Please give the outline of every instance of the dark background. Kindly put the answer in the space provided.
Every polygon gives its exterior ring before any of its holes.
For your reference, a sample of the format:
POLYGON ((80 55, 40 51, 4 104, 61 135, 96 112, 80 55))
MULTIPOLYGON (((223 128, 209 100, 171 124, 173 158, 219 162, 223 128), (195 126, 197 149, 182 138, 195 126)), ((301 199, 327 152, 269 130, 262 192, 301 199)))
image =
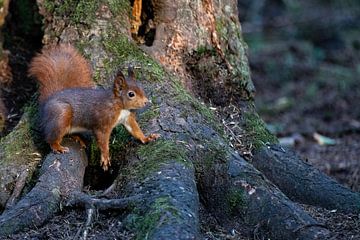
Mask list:
POLYGON ((277 135, 283 144, 292 146, 309 162, 354 190, 360 190, 360 143, 360 70, 360 1, 352 0, 337 1, 313 0, 294 1, 290 0, 238 0, 239 16, 245 40, 249 47, 249 58, 252 74, 252 78, 257 89, 256 100, 257 109, 271 131, 277 135))

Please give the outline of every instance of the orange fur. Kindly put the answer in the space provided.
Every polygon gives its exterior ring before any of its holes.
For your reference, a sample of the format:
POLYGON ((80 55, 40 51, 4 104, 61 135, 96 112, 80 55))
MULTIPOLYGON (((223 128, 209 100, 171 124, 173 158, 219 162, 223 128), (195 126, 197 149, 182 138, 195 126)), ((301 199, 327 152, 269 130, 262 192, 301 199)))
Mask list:
POLYGON ((40 84, 39 89, 40 94, 39 101, 42 102, 55 93, 65 89, 79 87, 91 88, 95 86, 94 82, 92 80, 92 72, 89 64, 79 53, 75 48, 68 44, 62 44, 43 50, 42 52, 32 59, 29 69, 29 76, 37 77, 36 78, 40 84))
POLYGON ((133 4, 132 12, 131 27, 131 33, 133 34, 137 34, 140 26, 141 24, 141 18, 142 4, 142 0, 135 0, 133 4))
POLYGON ((158 134, 151 134, 147 137, 144 135, 138 124, 136 120, 136 117, 134 113, 131 113, 126 122, 130 128, 126 127, 126 123, 125 126, 128 130, 131 129, 129 132, 133 137, 139 140, 143 143, 147 143, 155 140, 161 136, 158 134))

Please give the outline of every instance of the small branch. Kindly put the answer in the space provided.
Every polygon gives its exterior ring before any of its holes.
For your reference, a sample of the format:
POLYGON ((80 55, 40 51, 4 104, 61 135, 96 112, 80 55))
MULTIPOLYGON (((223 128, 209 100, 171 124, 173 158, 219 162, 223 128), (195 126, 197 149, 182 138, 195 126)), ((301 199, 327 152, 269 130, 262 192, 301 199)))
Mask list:
POLYGON ((5 209, 10 209, 17 201, 24 187, 28 176, 29 176, 29 172, 28 169, 24 169, 19 176, 16 181, 16 183, 13 191, 12 194, 8 200, 6 204, 5 209))
MULTIPOLYGON (((86 240, 92 223, 93 217, 95 210, 124 209, 139 203, 143 201, 145 195, 135 195, 135 196, 118 199, 102 199, 93 197, 85 193, 81 192, 73 192, 70 196, 69 200, 65 204, 65 206, 70 207, 82 207, 86 208, 87 216, 86 222, 84 226, 83 239, 86 240)), ((81 227, 77 232, 76 236, 78 236, 81 230, 81 227)))
POLYGON ((90 228, 90 226, 92 222, 93 215, 95 211, 95 209, 93 208, 89 208, 91 209, 87 209, 87 220, 85 224, 85 229, 83 233, 83 239, 86 240, 88 235, 88 232, 90 228))
POLYGON ((118 181, 116 179, 110 186, 101 193, 96 196, 97 197, 105 197, 109 195, 115 188, 117 185, 118 181))
POLYGON ((89 195, 82 192, 77 192, 72 194, 70 198, 65 205, 68 207, 82 206, 88 209, 93 208, 95 208, 99 210, 118 209, 124 209, 135 203, 139 204, 138 203, 144 200, 144 195, 136 195, 134 196, 117 199, 101 199, 92 197, 89 195))

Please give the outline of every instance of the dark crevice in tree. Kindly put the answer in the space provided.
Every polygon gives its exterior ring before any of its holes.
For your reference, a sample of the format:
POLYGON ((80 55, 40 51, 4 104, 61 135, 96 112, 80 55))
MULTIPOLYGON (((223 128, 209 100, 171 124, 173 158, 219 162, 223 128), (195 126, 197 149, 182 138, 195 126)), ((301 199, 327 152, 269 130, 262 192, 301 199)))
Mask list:
MULTIPOLYGON (((133 32, 132 37, 139 43, 144 44, 149 47, 152 46, 155 39, 156 31, 155 23, 154 20, 155 16, 154 1, 150 0, 145 1, 145 0, 142 1, 141 14, 141 25, 140 25, 137 33, 135 35, 133 32)), ((134 0, 131 0, 131 6, 134 6, 134 0)))
POLYGON ((3 132, 6 134, 10 132, 16 125, 21 117, 23 111, 22 108, 30 99, 36 91, 34 81, 27 77, 27 64, 36 52, 40 50, 42 46, 42 42, 41 41, 43 36, 42 25, 42 19, 38 12, 36 0, 19 0, 10 2, 9 13, 7 17, 5 27, 3 30, 5 38, 4 41, 4 48, 10 50, 9 63, 12 70, 13 79, 3 90, 3 96, 6 107, 8 110, 8 116, 7 129, 3 132))
MULTIPOLYGON (((109 187, 114 181, 118 175, 120 170, 126 165, 125 158, 125 150, 121 151, 116 151, 116 154, 111 154, 111 168, 105 172, 100 165, 100 153, 97 145, 91 147, 89 143, 87 146, 90 146, 87 150, 87 154, 90 159, 95 160, 90 162, 86 169, 84 177, 84 184, 85 188, 92 190, 103 190, 109 187), (92 147, 96 147, 95 152, 91 151, 92 147)), ((109 152, 115 152, 111 148, 109 152)), ((113 132, 111 139, 113 139, 114 134, 113 132)))
POLYGON ((185 58, 185 62, 187 71, 192 77, 191 85, 192 85, 191 89, 195 95, 199 96, 205 103, 210 103, 216 106, 225 106, 229 104, 229 98, 231 101, 232 97, 230 97, 236 93, 232 90, 230 85, 228 84, 229 80, 226 75, 228 75, 225 62, 219 57, 214 49, 208 49, 204 47, 198 50, 191 55, 189 55, 185 58))

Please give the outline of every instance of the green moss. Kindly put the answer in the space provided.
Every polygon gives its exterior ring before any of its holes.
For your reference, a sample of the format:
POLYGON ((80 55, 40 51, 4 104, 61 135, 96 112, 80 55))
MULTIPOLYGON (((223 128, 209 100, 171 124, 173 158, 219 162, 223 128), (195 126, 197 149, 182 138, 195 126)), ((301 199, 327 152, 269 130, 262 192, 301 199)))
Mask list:
POLYGON ((144 178, 150 174, 159 170, 163 164, 174 161, 187 166, 190 166, 191 163, 187 160, 186 151, 185 147, 171 140, 159 139, 158 140, 144 145, 142 145, 138 148, 137 153, 141 160, 131 170, 134 176, 138 178, 144 178))
POLYGON ((153 103, 150 109, 149 109, 145 112, 140 115, 139 120, 139 124, 141 125, 145 124, 151 120, 155 118, 160 116, 160 109, 158 105, 154 104, 153 103))
POLYGON ((215 114, 210 109, 206 104, 202 103, 189 94, 189 93, 178 80, 173 80, 172 83, 172 87, 174 91, 175 95, 173 99, 174 99, 174 101, 181 104, 188 105, 192 106, 195 110, 197 112, 202 115, 206 122, 212 126, 220 135, 225 136, 224 130, 223 127, 216 118, 215 114))
POLYGON ((204 171, 208 171, 212 169, 214 169, 214 164, 218 164, 225 163, 227 158, 228 152, 226 147, 222 146, 217 142, 213 141, 207 141, 202 144, 203 145, 205 149, 204 153, 201 154, 201 157, 202 161, 197 161, 197 163, 202 165, 197 166, 200 168, 204 168, 204 171))
POLYGON ((225 22, 225 19, 223 18, 218 18, 217 20, 216 18, 215 28, 216 32, 217 32, 221 39, 226 40, 228 40, 228 34, 226 26, 227 26, 225 22))
POLYGON ((172 216, 178 216, 178 210, 172 206, 169 197, 158 197, 155 201, 149 208, 149 209, 145 214, 141 214, 139 210, 133 212, 139 212, 129 216, 127 219, 127 224, 129 227, 134 229, 137 233, 136 239, 148 239, 154 229, 160 225, 158 224, 163 224, 167 223, 168 218, 172 216), (160 220, 161 217, 165 217, 160 220))
POLYGON ((50 13, 54 12, 56 5, 54 1, 52 0, 45 0, 43 3, 43 5, 46 11, 50 13))
POLYGON ((47 11, 51 13, 56 12, 54 14, 70 20, 75 23, 83 23, 90 24, 94 22, 96 12, 100 5, 101 1, 93 0, 67 0, 59 2, 56 2, 49 0, 44 1, 44 6, 47 11))
POLYGON ((29 162, 37 156, 33 154, 38 154, 35 146, 33 141, 29 118, 29 115, 26 113, 24 113, 23 117, 13 131, 5 137, 0 140, 0 145, 2 149, 0 152, 2 156, 0 156, 0 161, 25 162, 23 163, 29 162))
POLYGON ((95 18, 95 14, 99 6, 100 2, 101 1, 95 0, 80 0, 78 3, 74 12, 71 16, 72 20, 78 23, 82 22, 91 24, 90 23, 94 22, 95 18))
POLYGON ((113 130, 110 139, 110 152, 111 156, 119 152, 124 151, 124 150, 126 146, 129 142, 131 138, 131 136, 124 126, 120 125, 113 130))
POLYGON ((272 134, 270 132, 266 127, 265 123, 264 122, 257 113, 252 113, 246 112, 244 113, 245 123, 245 127, 247 131, 249 140, 253 146, 254 149, 256 150, 268 144, 273 144, 278 143, 278 141, 276 137, 272 134))
POLYGON ((238 213, 239 209, 243 208, 245 205, 244 195, 244 191, 240 189, 230 189, 227 193, 225 198, 227 203, 228 210, 230 214, 234 214, 238 213))
POLYGON ((200 57, 204 55, 209 55, 214 56, 216 55, 216 51, 215 49, 208 46, 203 45, 199 46, 195 51, 195 54, 199 56, 200 57))
POLYGON ((108 0, 109 6, 110 9, 113 15, 116 16, 125 14, 129 15, 131 11, 130 1, 126 0, 108 0))
MULTIPOLYGON (((118 157, 119 153, 124 152, 125 152, 127 146, 131 138, 131 136, 125 128, 121 125, 120 125, 113 129, 113 130, 110 137, 110 144, 109 149, 110 155, 110 159, 114 159, 118 157)), ((95 166, 99 165, 99 161, 101 154, 100 150, 94 137, 89 145, 89 165, 91 166, 95 166)))
POLYGON ((206 144, 207 146, 207 151, 204 158, 205 162, 205 166, 210 170, 215 163, 225 162, 227 158, 227 154, 228 154, 227 150, 225 146, 221 146, 218 142, 211 142, 206 144))
POLYGON ((251 96, 255 90, 254 86, 251 79, 249 66, 247 56, 247 44, 243 40, 241 32, 241 29, 236 21, 231 20, 231 18, 221 16, 216 18, 216 24, 215 28, 220 40, 221 45, 220 47, 222 51, 227 62, 233 68, 229 72, 231 75, 231 82, 236 85, 237 85, 240 91, 246 90, 242 95, 245 97, 251 96), (229 44, 231 44, 231 48, 228 48, 229 44))
POLYGON ((165 73, 163 69, 160 64, 159 64, 139 48, 133 41, 129 40, 126 36, 119 34, 111 34, 114 35, 104 41, 104 46, 106 51, 114 55, 114 60, 112 61, 105 62, 106 64, 105 68, 106 68, 108 75, 115 69, 119 66, 126 66, 130 64, 130 63, 134 64, 135 63, 141 67, 141 71, 144 73, 146 78, 155 81, 161 81, 163 78, 165 73))

